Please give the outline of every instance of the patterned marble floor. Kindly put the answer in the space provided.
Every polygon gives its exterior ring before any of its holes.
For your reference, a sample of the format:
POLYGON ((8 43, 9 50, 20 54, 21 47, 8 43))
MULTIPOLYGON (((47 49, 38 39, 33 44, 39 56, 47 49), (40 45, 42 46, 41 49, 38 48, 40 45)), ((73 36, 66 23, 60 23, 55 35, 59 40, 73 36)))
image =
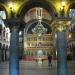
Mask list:
MULTIPOLYGON (((49 62, 45 61, 41 64, 36 63, 38 62, 32 61, 27 61, 21 60, 20 63, 20 75, 57 75, 57 62, 56 61, 52 61, 52 67, 50 67, 49 68, 48 63, 49 62)), ((3 62, 5 63, 0 63, 0 75, 9 75, 9 63, 7 62, 3 62)), ((74 75, 75 73, 75 62, 68 62, 68 75, 74 75)))

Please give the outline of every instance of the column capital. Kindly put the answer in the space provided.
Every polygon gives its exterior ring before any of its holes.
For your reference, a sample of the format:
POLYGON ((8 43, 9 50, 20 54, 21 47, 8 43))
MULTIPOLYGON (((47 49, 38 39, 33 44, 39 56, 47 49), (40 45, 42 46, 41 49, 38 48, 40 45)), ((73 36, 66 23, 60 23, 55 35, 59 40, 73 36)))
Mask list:
POLYGON ((21 29, 25 27, 25 22, 21 19, 15 18, 11 18, 13 19, 7 19, 3 20, 6 26, 10 28, 11 30, 14 26, 14 28, 18 27, 16 28, 21 29))
POLYGON ((58 18, 54 20, 52 24, 52 28, 54 31, 55 32, 66 31, 66 28, 70 25, 71 21, 68 19, 64 18, 60 19, 62 18, 58 18))

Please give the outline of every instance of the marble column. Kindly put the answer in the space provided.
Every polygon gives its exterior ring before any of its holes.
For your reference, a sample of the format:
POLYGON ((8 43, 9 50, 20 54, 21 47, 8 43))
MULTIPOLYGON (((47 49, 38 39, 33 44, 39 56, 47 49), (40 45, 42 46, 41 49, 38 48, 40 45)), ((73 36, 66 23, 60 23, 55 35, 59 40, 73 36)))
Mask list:
POLYGON ((72 44, 72 60, 75 61, 75 44, 72 44))
POLYGON ((19 35, 17 26, 13 26, 11 30, 11 34, 10 45, 10 50, 9 63, 9 75, 19 75, 19 48, 18 50, 19 46, 19 35))
POLYGON ((2 46, 1 53, 1 61, 4 62, 4 54, 3 52, 4 50, 2 46))
POLYGON ((5 61, 7 61, 7 55, 6 52, 7 54, 7 49, 5 47, 5 61))
POLYGON ((1 49, 0 51, 0 63, 1 61, 1 49))
POLYGON ((24 42, 23 37, 24 33, 23 35, 24 31, 22 30, 21 29, 21 34, 19 36, 19 58, 22 59, 23 55, 24 48, 23 47, 24 42))
POLYGON ((67 45, 66 40, 66 36, 65 32, 61 31, 63 32, 57 32, 57 44, 56 42, 57 46, 57 75, 67 75, 67 56, 66 43, 67 45))
POLYGON ((74 47, 73 54, 73 61, 75 61, 75 49, 74 47))

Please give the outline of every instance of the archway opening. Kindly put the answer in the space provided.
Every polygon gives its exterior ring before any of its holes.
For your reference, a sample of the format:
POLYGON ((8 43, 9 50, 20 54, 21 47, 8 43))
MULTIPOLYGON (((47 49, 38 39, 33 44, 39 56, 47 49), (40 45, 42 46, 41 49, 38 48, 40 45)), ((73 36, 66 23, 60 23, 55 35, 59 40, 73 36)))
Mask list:
POLYGON ((75 32, 75 2, 74 2, 72 3, 71 4, 69 8, 69 17, 72 19, 71 24, 69 28, 68 37, 68 41, 70 41, 70 43, 68 43, 68 45, 67 58, 69 60, 75 60, 74 54, 75 56, 74 52, 75 53, 74 41, 71 41, 75 39, 75 34, 74 36, 75 32))
POLYGON ((26 60, 37 60, 38 58, 38 56, 42 58, 44 60, 48 59, 47 58, 48 53, 49 53, 54 56, 56 55, 53 55, 55 51, 53 47, 53 38, 52 29, 50 25, 51 25, 52 17, 49 12, 45 9, 40 7, 35 7, 31 9, 25 14, 24 18, 24 22, 25 20, 26 25, 24 29, 24 47, 23 58, 26 58, 26 60), (37 55, 39 50, 43 51, 42 52, 42 53, 41 57, 40 55, 37 55), (37 17, 41 17, 41 22, 40 20, 39 22, 40 18, 37 17))

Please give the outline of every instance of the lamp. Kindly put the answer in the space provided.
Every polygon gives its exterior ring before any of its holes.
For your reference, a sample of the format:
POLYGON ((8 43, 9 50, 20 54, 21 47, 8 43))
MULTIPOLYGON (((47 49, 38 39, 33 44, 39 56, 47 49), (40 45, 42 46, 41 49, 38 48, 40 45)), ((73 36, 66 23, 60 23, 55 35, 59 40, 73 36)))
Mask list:
POLYGON ((10 10, 13 10, 13 6, 14 8, 13 3, 13 1, 12 3, 10 0, 9 5, 10 10))
POLYGON ((10 13, 11 17, 14 17, 15 15, 14 9, 14 5, 12 1, 9 2, 10 13))
POLYGON ((38 36, 40 36, 45 33, 47 32, 47 28, 44 27, 42 23, 42 11, 43 9, 39 7, 37 8, 36 9, 36 18, 38 22, 36 26, 32 29, 32 32, 38 34, 38 36))
POLYGON ((62 1, 62 7, 66 6, 65 5, 65 1, 62 1))
POLYGON ((68 38, 71 39, 72 37, 72 33, 69 33, 68 38))
POLYGON ((65 1, 62 1, 61 4, 62 5, 60 9, 60 16, 63 17, 65 16, 65 9, 64 11, 65 7, 65 1))

